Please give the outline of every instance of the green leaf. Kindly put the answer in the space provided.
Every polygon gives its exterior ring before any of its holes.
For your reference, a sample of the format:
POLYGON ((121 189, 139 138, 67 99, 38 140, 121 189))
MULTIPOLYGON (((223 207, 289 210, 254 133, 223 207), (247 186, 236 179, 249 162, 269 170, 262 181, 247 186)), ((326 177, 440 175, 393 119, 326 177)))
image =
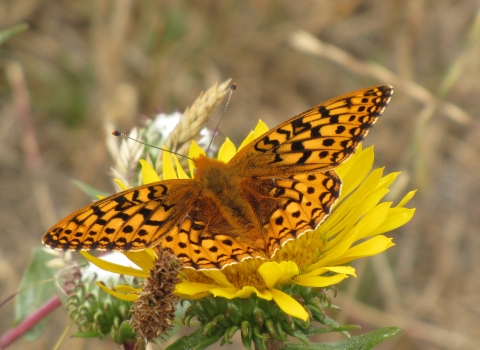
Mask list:
POLYGON ((303 331, 304 334, 308 337, 315 335, 331 332, 344 332, 352 330, 356 330, 360 329, 360 327, 356 325, 344 325, 346 326, 341 326, 333 328, 328 328, 314 327, 312 326, 308 329, 303 331))
POLYGON ((203 327, 199 327, 195 332, 189 335, 182 337, 166 348, 169 350, 182 350, 189 349, 202 350, 215 343, 224 335, 224 332, 219 332, 207 338, 203 333, 204 333, 203 327))
POLYGON ((20 24, 0 31, 0 45, 1 45, 9 39, 23 32, 28 29, 28 25, 24 23, 20 24))
POLYGON ((319 350, 368 350, 394 336, 402 331, 402 329, 397 327, 389 327, 374 331, 361 335, 357 336, 337 342, 331 343, 312 343, 308 346, 302 343, 294 343, 286 344, 285 349, 290 350, 310 349, 319 350))
MULTIPOLYGON (((33 253, 33 257, 26 270, 19 287, 20 292, 15 300, 15 318, 14 323, 18 324, 34 312, 47 301, 55 295, 54 270, 45 264, 52 259, 52 254, 43 248, 36 248, 33 253)), ((43 332, 47 322, 43 320, 25 334, 24 338, 29 341, 35 341, 43 332)))

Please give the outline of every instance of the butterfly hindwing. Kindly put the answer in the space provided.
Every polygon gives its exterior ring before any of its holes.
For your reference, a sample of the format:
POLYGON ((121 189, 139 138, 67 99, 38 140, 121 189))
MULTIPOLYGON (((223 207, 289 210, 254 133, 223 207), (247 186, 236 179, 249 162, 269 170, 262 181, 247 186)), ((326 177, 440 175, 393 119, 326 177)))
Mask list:
POLYGON ((141 250, 158 244, 165 236, 183 217, 185 213, 196 199, 201 191, 201 184, 192 180, 166 180, 130 189, 100 200, 81 209, 64 219, 49 230, 43 237, 43 244, 53 248, 67 250, 99 250, 130 251, 141 250), (182 197, 182 201, 177 200, 182 197))
POLYGON ((307 231, 315 229, 325 218, 340 195, 341 181, 337 174, 333 171, 327 171, 292 175, 287 177, 269 178, 252 178, 248 181, 244 181, 245 190, 248 201, 257 214, 262 225, 262 234, 265 244, 264 249, 268 256, 272 256, 280 247, 288 241, 297 238, 307 231))
POLYGON ((271 176, 287 175, 304 172, 329 170, 337 166, 350 157, 359 143, 363 141, 368 132, 386 107, 393 91, 390 86, 376 86, 347 94, 318 105, 303 113, 283 123, 261 136, 239 151, 231 161, 232 165, 237 166, 242 173, 252 176, 262 176, 268 171, 271 176))
POLYGON ((200 196, 195 202, 191 209, 180 224, 170 231, 162 243, 162 249, 167 249, 173 252, 178 258, 182 259, 184 266, 198 270, 215 269, 220 269, 228 265, 239 262, 246 258, 258 258, 262 256, 254 249, 233 233, 235 229, 228 224, 228 221, 218 209, 216 205, 210 198, 200 196))

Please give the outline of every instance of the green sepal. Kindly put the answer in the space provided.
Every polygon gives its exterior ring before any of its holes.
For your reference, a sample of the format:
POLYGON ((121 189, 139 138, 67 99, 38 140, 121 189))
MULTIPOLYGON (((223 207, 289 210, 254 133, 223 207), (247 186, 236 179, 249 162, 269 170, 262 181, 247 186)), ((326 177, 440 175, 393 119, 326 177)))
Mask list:
POLYGON ((266 347, 266 340, 269 338, 260 334, 258 326, 255 326, 253 330, 253 341, 255 345, 255 348, 259 350, 267 350, 266 347))
POLYGON ((297 318, 292 318, 293 321, 297 328, 299 328, 305 330, 309 328, 310 326, 310 318, 309 318, 305 321, 301 320, 297 318))
POLYGON ((255 307, 253 311, 253 315, 256 322, 258 326, 262 327, 268 316, 267 315, 263 310, 258 307, 255 307))
POLYGON ((281 322, 278 321, 274 323, 274 325, 278 339, 284 342, 286 342, 288 339, 287 335, 282 326, 281 322))
MULTIPOLYGON (((55 275, 53 269, 48 267, 47 264, 53 258, 50 252, 43 248, 38 248, 33 251, 33 256, 22 278, 19 288, 20 292, 15 299, 15 313, 14 324, 18 324, 31 314, 36 311, 47 301, 56 295, 56 291, 54 279, 55 275)), ((44 319, 27 332, 23 337, 28 341, 34 341, 42 334, 47 324, 46 320, 44 319)))
POLYGON ((253 334, 253 330, 251 325, 248 321, 244 320, 241 324, 241 337, 243 345, 249 350, 252 350, 251 345, 253 334))
POLYGON ((231 340, 231 339, 238 330, 240 328, 236 326, 232 326, 224 332, 224 336, 221 342, 221 345, 227 344, 231 344, 233 343, 231 340))
POLYGON ((303 343, 292 343, 286 344, 285 349, 288 350, 301 350, 305 349, 322 350, 368 350, 392 337, 402 331, 402 329, 397 327, 389 327, 377 330, 337 342, 331 343, 311 343, 307 345, 303 343))
POLYGON ((286 315, 286 317, 285 318, 281 320, 281 325, 283 326, 283 330, 287 333, 292 336, 294 336, 294 331, 296 330, 296 326, 294 322, 293 321, 293 317, 292 319, 291 315, 286 315))
POLYGON ((234 324, 239 324, 242 319, 242 314, 238 307, 232 301, 228 300, 227 303, 227 307, 225 311, 226 318, 231 322, 234 324))
POLYGON ((267 319, 265 323, 265 326, 268 331, 273 338, 279 339, 279 335, 278 337, 276 330, 274 326, 274 322, 270 319, 267 319))

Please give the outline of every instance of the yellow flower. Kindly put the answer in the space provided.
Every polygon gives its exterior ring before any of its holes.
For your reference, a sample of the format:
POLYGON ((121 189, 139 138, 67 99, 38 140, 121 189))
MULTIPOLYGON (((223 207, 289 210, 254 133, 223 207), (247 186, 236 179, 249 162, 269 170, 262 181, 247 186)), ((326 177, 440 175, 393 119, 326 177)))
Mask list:
MULTIPOLYGON (((181 298, 195 300, 211 295, 228 299, 247 298, 254 294, 261 299, 274 301, 285 313, 306 321, 309 315, 302 305, 283 290, 285 286, 292 285, 321 288, 335 285, 350 275, 355 277, 355 268, 344 265, 356 259, 378 254, 393 246, 392 239, 382 235, 407 223, 413 216, 415 209, 404 208, 405 204, 414 196, 415 191, 411 191, 394 207, 391 202, 380 202, 389 191, 388 188, 400 173, 393 173, 383 176, 383 168, 371 170, 374 158, 373 147, 362 150, 361 145, 352 157, 336 169, 343 183, 340 197, 336 203, 332 212, 316 230, 307 232, 296 239, 288 242, 270 259, 248 259, 220 270, 201 270, 183 269, 182 280, 177 286, 176 292, 181 298)), ((141 269, 137 269, 115 266, 92 257, 87 253, 81 253, 88 259, 102 268, 114 272, 145 278, 153 265, 156 255, 151 248, 137 253, 125 252, 126 256, 141 269)), ((178 159, 164 151, 163 162, 163 179, 189 178, 180 165, 178 159)), ((122 299, 135 300, 140 290, 129 286, 121 285, 112 291, 101 285, 104 290, 122 299)), ((227 163, 237 151, 233 144, 228 138, 219 150, 218 159, 227 163)), ((142 160, 142 177, 145 184, 161 180, 148 162, 142 160)), ((265 124, 260 121, 254 131, 250 133, 239 148, 240 149, 268 130, 265 124)), ((189 154, 190 159, 197 157, 205 152, 193 142, 189 154)), ((189 161, 190 174, 194 172, 194 163, 189 161)))

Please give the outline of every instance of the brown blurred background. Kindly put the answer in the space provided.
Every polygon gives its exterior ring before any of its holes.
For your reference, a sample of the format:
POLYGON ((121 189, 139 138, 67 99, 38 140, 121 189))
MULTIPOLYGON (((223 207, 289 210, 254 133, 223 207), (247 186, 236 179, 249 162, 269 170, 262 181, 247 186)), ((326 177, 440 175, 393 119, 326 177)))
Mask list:
MULTIPOLYGON (((380 256, 356 262, 358 279, 349 278, 335 302, 344 309, 335 318, 341 322, 360 324, 363 332, 385 326, 402 326, 406 331, 383 345, 380 349, 476 349, 480 344, 480 103, 480 3, 474 0, 336 1, 160 1, 104 0, 100 1, 4 0, 0 2, 0 30, 25 21, 31 28, 0 47, 0 297, 15 292, 34 247, 39 247, 43 232, 63 216, 89 202, 89 198, 72 185, 72 178, 113 193, 109 172, 112 161, 105 148, 104 121, 109 120, 125 132, 142 122, 140 116, 183 109, 215 82, 233 78, 239 85, 220 130, 238 143, 261 117, 270 127, 324 100, 360 88, 377 84, 393 84, 396 93, 384 115, 366 140, 367 145, 375 144, 377 166, 386 166, 386 172, 401 170, 403 174, 392 189, 389 199, 397 201, 410 189, 420 190, 409 206, 419 208, 411 223, 391 234, 397 246, 380 256)), ((66 323, 65 312, 57 309, 45 335, 33 345, 37 348, 52 349, 66 323)), ((60 349, 118 348, 113 343, 66 338, 60 349)), ((0 334, 7 330, 13 317, 13 302, 1 308, 0 334)), ((11 349, 29 348, 29 344, 20 340, 11 349)))

